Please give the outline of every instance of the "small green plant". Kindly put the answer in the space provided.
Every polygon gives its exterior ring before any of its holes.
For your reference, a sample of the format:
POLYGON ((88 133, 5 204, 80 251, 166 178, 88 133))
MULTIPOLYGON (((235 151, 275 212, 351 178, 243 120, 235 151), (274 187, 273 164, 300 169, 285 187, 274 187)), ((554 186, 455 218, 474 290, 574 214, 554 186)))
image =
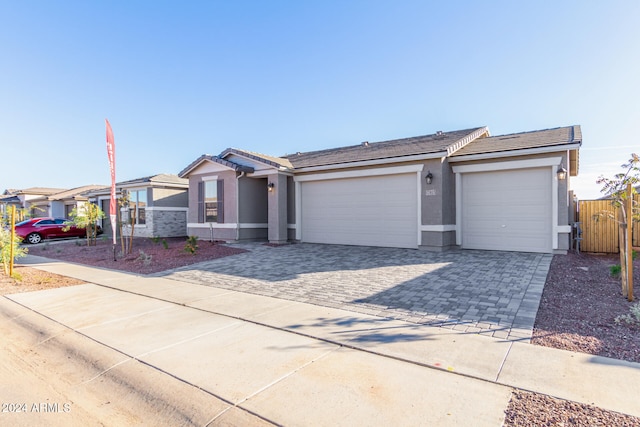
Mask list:
POLYGON ((187 252, 193 254, 191 255, 195 255, 198 248, 197 240, 197 236, 189 236, 186 241, 184 249, 187 252))
POLYGON ((14 271, 12 278, 18 282, 21 282, 23 279, 22 275, 19 273, 14 271))
POLYGON ((169 245, 167 241, 164 239, 162 239, 162 243, 164 250, 169 249, 169 245))
POLYGON ((0 262, 3 266, 5 275, 9 276, 10 272, 11 256, 14 260, 17 258, 27 256, 28 249, 24 247, 20 246, 22 239, 14 235, 13 246, 11 243, 11 231, 4 227, 4 222, 0 221, 0 262))
POLYGON ((630 310, 630 314, 620 315, 615 318, 615 324, 622 324, 623 322, 630 325, 635 325, 640 326, 640 302, 639 302, 631 306, 630 310))
POLYGON ((139 250, 139 255, 137 259, 141 261, 142 261, 143 265, 148 266, 151 264, 152 259, 152 255, 148 254, 146 254, 143 250, 139 250))
POLYGON ((619 265, 614 265, 609 267, 611 276, 616 277, 617 277, 620 275, 621 271, 621 266, 619 265))
POLYGON ((636 250, 632 250, 632 260, 636 260, 636 259, 638 255, 637 251, 636 250))
POLYGON ((160 237, 156 236, 150 238, 154 244, 156 244, 160 242, 160 237))

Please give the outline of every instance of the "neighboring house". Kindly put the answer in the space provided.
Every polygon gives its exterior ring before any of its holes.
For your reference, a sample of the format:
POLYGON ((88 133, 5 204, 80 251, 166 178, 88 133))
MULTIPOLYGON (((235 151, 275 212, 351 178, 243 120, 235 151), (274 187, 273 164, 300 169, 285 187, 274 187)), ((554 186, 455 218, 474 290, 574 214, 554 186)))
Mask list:
POLYGON ((105 187, 101 185, 88 185, 67 190, 59 190, 54 193, 28 199, 28 206, 24 206, 29 210, 31 217, 45 216, 57 218, 71 219, 71 212, 75 209, 80 209, 84 204, 88 203, 88 198, 83 194, 89 191, 105 187))
MULTIPOLYGON (((182 237, 187 235, 188 185, 188 180, 184 179, 172 174, 160 174, 116 183, 117 197, 121 198, 125 192, 128 200, 128 206, 121 209, 118 221, 124 219, 124 224, 130 224, 131 218, 134 223, 133 232, 135 237, 182 237)), ((110 192, 110 187, 103 187, 87 194, 93 202, 98 204, 105 214, 101 224, 106 235, 112 235, 109 216, 110 192)), ((127 228, 124 232, 128 235, 131 229, 127 228)))
POLYGON ((51 208, 48 197, 61 192, 66 191, 65 189, 55 188, 34 187, 15 191, 15 195, 19 200, 20 209, 25 209, 31 217, 46 216, 52 216, 50 208, 51 208))
POLYGON ((17 194, 18 190, 10 189, 6 189, 0 197, 0 217, 4 219, 8 219, 10 212, 10 207, 13 206, 18 210, 22 208, 22 204, 17 194))
POLYGON ((453 247, 549 253, 564 253, 570 246, 570 177, 578 174, 578 155, 582 140, 580 126, 559 128, 491 137, 488 128, 484 127, 435 134, 276 157, 230 148, 217 156, 203 155, 186 167, 178 176, 189 179, 188 233, 205 239, 236 240, 266 239, 275 244, 291 240, 317 243, 418 248, 441 250, 453 247))

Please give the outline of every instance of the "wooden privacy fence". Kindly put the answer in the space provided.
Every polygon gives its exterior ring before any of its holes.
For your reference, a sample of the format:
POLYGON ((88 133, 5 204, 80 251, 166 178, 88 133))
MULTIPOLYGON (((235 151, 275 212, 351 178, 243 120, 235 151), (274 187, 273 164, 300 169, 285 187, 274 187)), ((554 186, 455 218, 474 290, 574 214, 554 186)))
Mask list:
MULTIPOLYGON (((580 251, 585 252, 608 253, 619 253, 619 223, 611 218, 604 217, 596 218, 597 215, 605 212, 609 212, 617 218, 618 213, 611 204, 611 200, 580 200, 578 206, 577 221, 579 221, 582 233, 580 244, 580 251)), ((640 246, 640 223, 634 221, 632 234, 633 236, 632 243, 634 247, 640 246)), ((636 194, 633 199, 637 204, 640 200, 640 195, 636 194)))

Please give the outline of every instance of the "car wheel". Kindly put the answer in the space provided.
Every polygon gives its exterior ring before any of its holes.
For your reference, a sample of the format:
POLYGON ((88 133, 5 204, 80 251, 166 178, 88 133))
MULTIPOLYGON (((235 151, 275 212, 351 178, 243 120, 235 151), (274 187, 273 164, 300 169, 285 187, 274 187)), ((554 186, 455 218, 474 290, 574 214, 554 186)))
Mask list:
POLYGON ((27 234, 26 240, 31 244, 37 244, 41 242, 42 240, 42 236, 37 233, 32 233, 28 235, 27 234))

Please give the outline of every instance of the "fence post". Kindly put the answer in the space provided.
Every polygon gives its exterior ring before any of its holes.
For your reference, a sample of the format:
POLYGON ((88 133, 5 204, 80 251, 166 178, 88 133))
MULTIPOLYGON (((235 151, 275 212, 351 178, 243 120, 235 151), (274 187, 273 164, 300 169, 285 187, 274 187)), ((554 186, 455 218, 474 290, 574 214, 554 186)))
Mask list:
POLYGON ((632 245, 633 217, 632 206, 633 208, 633 200, 632 185, 627 183, 627 197, 625 203, 627 224, 626 233, 626 246, 627 280, 627 291, 628 301, 633 301, 633 268, 632 245))

